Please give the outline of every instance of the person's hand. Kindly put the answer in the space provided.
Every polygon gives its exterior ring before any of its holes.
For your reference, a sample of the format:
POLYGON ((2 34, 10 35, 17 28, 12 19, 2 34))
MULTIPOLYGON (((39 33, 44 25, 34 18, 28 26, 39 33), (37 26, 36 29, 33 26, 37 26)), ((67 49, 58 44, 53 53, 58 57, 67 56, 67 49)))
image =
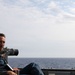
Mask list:
POLYGON ((15 72, 11 71, 7 71, 7 75, 17 75, 15 72))
POLYGON ((18 75, 19 73, 19 69, 17 68, 13 68, 13 72, 17 73, 18 75))
POLYGON ((17 68, 13 68, 13 70, 19 71, 19 69, 17 68))
POLYGON ((6 57, 5 53, 0 55, 3 57, 4 59, 6 57))

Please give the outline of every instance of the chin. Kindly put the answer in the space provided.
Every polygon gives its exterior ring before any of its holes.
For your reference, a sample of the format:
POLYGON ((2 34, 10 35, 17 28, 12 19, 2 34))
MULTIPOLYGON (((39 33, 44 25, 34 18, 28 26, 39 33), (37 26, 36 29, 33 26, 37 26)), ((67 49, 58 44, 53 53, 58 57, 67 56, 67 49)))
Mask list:
POLYGON ((0 52, 2 49, 4 48, 0 48, 0 52))

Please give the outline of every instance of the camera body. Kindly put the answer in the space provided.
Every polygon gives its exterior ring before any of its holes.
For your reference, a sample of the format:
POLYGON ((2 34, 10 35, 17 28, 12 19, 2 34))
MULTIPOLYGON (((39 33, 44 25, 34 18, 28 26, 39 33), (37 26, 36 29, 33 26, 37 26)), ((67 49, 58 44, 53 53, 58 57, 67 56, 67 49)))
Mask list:
POLYGON ((1 54, 7 54, 9 56, 17 56, 19 53, 18 49, 9 48, 5 47, 0 53, 1 54))
POLYGON ((8 48, 6 46, 6 49, 5 47, 3 51, 7 53, 8 56, 17 56, 19 53, 18 49, 8 48))

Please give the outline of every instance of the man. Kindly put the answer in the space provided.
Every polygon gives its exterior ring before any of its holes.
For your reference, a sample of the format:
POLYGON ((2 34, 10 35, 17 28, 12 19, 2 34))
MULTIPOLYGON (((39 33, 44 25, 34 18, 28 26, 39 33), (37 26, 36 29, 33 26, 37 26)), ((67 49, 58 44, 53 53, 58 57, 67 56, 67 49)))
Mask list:
MULTIPOLYGON (((24 75, 25 74, 26 75, 26 74, 29 74, 29 75, 44 75, 42 71, 40 68, 37 64, 33 63, 31 63, 19 71, 19 74, 21 75, 22 74, 24 75)), ((3 54, 0 55, 0 57, 2 57, 2 58, 0 58, 0 63, 1 64, 0 67, 1 69, 0 69, 0 75, 17 75, 14 71, 17 69, 13 69, 13 71, 10 70, 7 70, 4 65, 8 63, 7 63, 5 58, 6 58, 6 55, 3 54), (3 69, 4 71, 2 71, 3 69), (2 59, 3 58, 3 60, 2 59), (4 64, 4 65, 3 65, 4 64), (2 67, 1 67, 2 66, 2 67), (4 66, 4 67, 3 66, 4 66)), ((2 33, 0 33, 0 54, 3 50, 5 45, 5 39, 6 39, 5 34, 2 33)), ((17 70, 18 70, 18 67, 17 70)))

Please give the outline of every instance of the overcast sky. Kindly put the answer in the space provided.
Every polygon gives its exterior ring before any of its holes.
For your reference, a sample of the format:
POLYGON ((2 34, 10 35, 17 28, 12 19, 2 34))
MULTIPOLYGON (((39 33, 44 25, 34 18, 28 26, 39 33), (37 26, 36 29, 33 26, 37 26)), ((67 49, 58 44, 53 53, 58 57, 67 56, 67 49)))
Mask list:
POLYGON ((56 57, 54 58, 61 57, 71 57, 75 58, 75 0, 0 0, 0 32, 2 32, 6 34, 6 43, 5 47, 17 49, 19 50, 19 55, 17 57, 49 57, 49 58, 56 57))

